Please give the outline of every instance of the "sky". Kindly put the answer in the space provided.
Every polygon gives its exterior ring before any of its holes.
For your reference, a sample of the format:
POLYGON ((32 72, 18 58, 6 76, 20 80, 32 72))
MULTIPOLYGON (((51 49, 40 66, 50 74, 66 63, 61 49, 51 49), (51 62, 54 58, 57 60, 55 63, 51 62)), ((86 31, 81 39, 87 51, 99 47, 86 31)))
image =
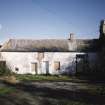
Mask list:
POLYGON ((72 33, 74 33, 76 38, 98 38, 99 36, 99 29, 100 21, 103 19, 105 19, 105 0, 0 0, 0 43, 2 43, 7 40, 11 38, 19 38, 40 39, 48 39, 65 38, 63 39, 69 38, 69 34, 72 33))

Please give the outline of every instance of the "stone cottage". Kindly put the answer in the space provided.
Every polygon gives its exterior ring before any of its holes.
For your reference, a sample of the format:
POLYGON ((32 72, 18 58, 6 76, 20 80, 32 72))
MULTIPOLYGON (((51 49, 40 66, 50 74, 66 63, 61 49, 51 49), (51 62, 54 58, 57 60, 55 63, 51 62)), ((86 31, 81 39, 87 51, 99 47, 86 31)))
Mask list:
POLYGON ((11 70, 16 73, 21 74, 73 74, 78 73, 87 69, 88 68, 91 70, 92 67, 95 66, 97 57, 97 43, 98 39, 78 39, 74 38, 74 34, 70 34, 70 37, 67 39, 44 39, 40 40, 20 39, 10 39, 2 45, 1 49, 0 50, 0 54, 1 62, 2 62, 11 70))
POLYGON ((100 35, 99 39, 77 39, 73 37, 75 37, 74 34, 70 34, 69 38, 67 39, 44 39, 40 40, 20 39, 10 39, 6 42, 4 43, 0 49, 0 65, 2 65, 6 66, 11 70, 16 73, 21 74, 74 74, 84 72, 87 70, 91 70, 98 67, 97 65, 99 64, 101 59, 99 61, 98 55, 100 52, 101 51, 100 48, 103 49, 104 47, 102 43, 104 43, 105 39, 105 20, 102 20, 100 26, 100 35))

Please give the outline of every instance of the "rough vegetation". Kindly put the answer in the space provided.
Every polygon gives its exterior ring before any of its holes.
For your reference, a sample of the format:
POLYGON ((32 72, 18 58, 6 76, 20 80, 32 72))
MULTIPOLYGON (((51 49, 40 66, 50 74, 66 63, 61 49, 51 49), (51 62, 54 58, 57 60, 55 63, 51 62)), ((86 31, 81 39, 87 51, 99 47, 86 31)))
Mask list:
MULTIPOLYGON (((78 83, 76 81, 74 82, 66 82, 47 81, 48 80, 44 81, 43 80, 41 81, 22 81, 21 83, 11 84, 13 83, 1 82, 0 80, 0 104, 3 105, 104 105, 105 101, 105 92, 103 91, 105 87, 105 85, 102 83, 96 83, 92 84, 86 81, 82 83, 83 82, 78 83)), ((46 76, 43 78, 47 78, 46 76)))
POLYGON ((0 76, 9 75, 13 74, 12 73, 10 70, 11 69, 9 69, 5 66, 4 65, 0 65, 0 76))
MULTIPOLYGON (((97 83, 93 81, 85 80, 82 77, 82 79, 72 76, 74 77, 66 76, 61 76, 53 75, 55 76, 47 75, 29 75, 31 74, 23 75, 11 74, 7 75, 7 71, 5 72, 2 73, 3 80, 2 78, 0 81, 0 104, 5 105, 104 105, 105 101, 105 84, 103 83, 97 83)), ((7 68, 6 70, 8 70, 7 68)))

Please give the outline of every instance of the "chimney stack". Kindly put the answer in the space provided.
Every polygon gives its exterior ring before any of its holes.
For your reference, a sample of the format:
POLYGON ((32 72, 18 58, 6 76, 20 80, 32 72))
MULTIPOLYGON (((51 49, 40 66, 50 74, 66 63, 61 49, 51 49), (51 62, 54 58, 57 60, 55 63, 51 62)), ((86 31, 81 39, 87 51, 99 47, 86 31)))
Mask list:
POLYGON ((2 46, 3 45, 0 45, 0 49, 2 46))
POLYGON ((100 37, 101 37, 105 36, 105 20, 102 20, 100 24, 100 37))
POLYGON ((69 40, 74 40, 74 33, 70 33, 69 40))

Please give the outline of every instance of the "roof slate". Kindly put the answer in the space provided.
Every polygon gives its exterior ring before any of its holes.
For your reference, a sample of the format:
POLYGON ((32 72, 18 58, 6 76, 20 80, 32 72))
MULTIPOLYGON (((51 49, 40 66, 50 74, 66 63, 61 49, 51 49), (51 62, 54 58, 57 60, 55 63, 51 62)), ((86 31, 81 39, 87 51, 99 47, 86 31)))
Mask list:
POLYGON ((83 39, 85 40, 81 39, 70 40, 64 39, 45 39, 39 40, 23 39, 10 39, 10 40, 4 43, 0 50, 0 51, 5 52, 64 52, 75 51, 73 52, 82 51, 94 51, 96 50, 97 40, 87 39, 83 39))

